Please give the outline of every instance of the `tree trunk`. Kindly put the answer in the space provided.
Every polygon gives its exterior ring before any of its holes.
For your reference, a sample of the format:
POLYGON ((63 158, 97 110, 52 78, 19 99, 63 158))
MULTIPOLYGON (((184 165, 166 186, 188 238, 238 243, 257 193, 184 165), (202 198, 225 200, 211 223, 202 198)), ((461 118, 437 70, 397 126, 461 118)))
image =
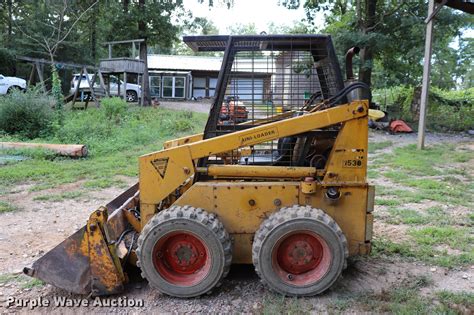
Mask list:
POLYGON ((369 46, 362 48, 360 54, 361 66, 359 72, 359 81, 363 82, 370 86, 371 86, 371 80, 373 61, 373 54, 371 48, 369 46))
POLYGON ((12 0, 8 0, 7 2, 8 14, 7 37, 7 44, 10 48, 12 45, 12 25, 13 19, 12 0))
POLYGON ((130 0, 123 0, 123 9, 124 13, 128 13, 129 9, 129 6, 130 0))
POLYGON ((91 19, 90 34, 90 55, 92 59, 95 63, 96 60, 97 54, 97 23, 98 17, 100 13, 100 3, 95 6, 95 7, 92 13, 91 19))
MULTIPOLYGON (((145 65, 145 69, 142 77, 142 81, 143 91, 142 89, 143 97, 143 106, 151 106, 151 98, 149 86, 148 66, 147 61, 147 26, 145 21, 140 20, 138 24, 139 36, 146 40, 140 44, 140 59, 144 61, 145 65)), ((145 16, 145 12, 146 8, 145 6, 146 0, 139 0, 139 9, 143 12, 143 16, 145 16)))
MULTIPOLYGON (((373 54, 372 49, 369 44, 368 46, 362 48, 360 53, 361 65, 359 72, 359 80, 371 86, 371 78, 373 66, 373 54)), ((372 32, 375 24, 376 16, 377 0, 365 0, 365 23, 363 23, 363 28, 362 32, 365 34, 372 32)))

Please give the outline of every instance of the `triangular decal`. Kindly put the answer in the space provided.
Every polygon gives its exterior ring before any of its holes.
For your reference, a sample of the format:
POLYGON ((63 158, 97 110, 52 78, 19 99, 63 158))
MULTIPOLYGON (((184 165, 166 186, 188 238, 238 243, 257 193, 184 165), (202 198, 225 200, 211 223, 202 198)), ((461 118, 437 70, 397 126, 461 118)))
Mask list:
POLYGON ((169 158, 159 158, 161 159, 156 159, 151 162, 154 167, 158 172, 160 174, 161 178, 164 178, 166 172, 168 161, 169 158))

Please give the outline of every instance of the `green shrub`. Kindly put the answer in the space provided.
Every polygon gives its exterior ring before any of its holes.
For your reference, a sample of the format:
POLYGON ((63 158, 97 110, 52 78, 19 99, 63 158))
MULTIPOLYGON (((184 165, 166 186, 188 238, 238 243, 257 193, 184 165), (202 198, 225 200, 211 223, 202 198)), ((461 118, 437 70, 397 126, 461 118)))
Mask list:
POLYGON ((50 134, 53 129, 54 113, 51 107, 53 103, 53 99, 35 90, 25 92, 15 91, 13 93, 0 97, 0 130, 8 134, 31 139, 50 134))
POLYGON ((63 126, 57 130, 55 139, 53 139, 53 142, 68 143, 74 143, 89 144, 92 142, 100 142, 110 137, 113 133, 115 124, 111 126, 110 122, 106 119, 104 114, 105 110, 100 110, 93 108, 86 111, 67 111, 63 126))
POLYGON ((126 116, 128 111, 128 106, 126 102, 122 99, 117 97, 112 97, 114 98, 106 98, 101 101, 101 106, 106 118, 117 123, 118 123, 123 120, 126 116))
MULTIPOLYGON (((427 127, 432 130, 451 131, 462 131, 474 128, 474 88, 456 91, 447 91, 432 87, 430 89, 429 102, 427 112, 427 127)), ((391 88, 375 90, 373 93, 374 101, 379 104, 383 110, 388 110, 390 118, 400 118, 410 123, 417 121, 414 117, 414 113, 410 110, 413 99, 414 87, 406 86, 396 86, 391 88)))

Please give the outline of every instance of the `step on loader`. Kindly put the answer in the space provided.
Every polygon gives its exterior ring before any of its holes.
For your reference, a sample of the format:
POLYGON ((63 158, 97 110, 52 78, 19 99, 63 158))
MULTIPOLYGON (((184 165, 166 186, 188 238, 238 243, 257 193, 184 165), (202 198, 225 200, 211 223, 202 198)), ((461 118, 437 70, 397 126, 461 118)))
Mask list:
POLYGON ((121 292, 128 280, 127 272, 132 265, 138 266, 151 287, 173 297, 195 297, 209 292, 220 285, 234 264, 253 264, 257 274, 269 289, 290 296, 311 296, 326 291, 340 277, 349 257, 368 254, 371 248, 374 190, 367 182, 368 115, 370 91, 366 85, 350 79, 345 86, 330 35, 253 35, 249 36, 184 36, 184 42, 196 52, 223 52, 223 59, 216 86, 208 86, 216 92, 203 133, 168 141, 162 150, 139 157, 139 181, 116 199, 92 213, 85 226, 24 270, 26 274, 68 291, 80 294, 107 295, 121 292), (242 119, 224 119, 222 107, 232 100, 245 114, 242 119))

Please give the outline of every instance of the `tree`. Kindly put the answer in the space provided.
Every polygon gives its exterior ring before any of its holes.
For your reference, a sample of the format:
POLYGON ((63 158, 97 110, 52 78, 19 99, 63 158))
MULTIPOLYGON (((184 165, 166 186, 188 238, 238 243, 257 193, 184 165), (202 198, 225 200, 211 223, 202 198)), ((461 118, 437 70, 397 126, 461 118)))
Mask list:
MULTIPOLYGON (((333 35, 340 57, 350 46, 360 46, 361 50, 359 64, 359 80, 372 85, 372 75, 386 84, 416 84, 421 76, 421 61, 423 57, 424 33, 424 22, 427 10, 425 1, 419 0, 408 1, 374 0, 338 0, 334 1, 320 0, 307 0, 302 4, 299 0, 285 0, 280 3, 289 8, 296 8, 303 5, 306 11, 308 21, 313 21, 316 12, 323 12, 326 20, 326 26, 323 31, 333 35)), ((460 14, 444 7, 436 18, 435 29, 435 50, 438 45, 447 45, 453 38, 459 34, 459 28, 468 24, 465 14, 460 14)))
POLYGON ((24 6, 22 12, 14 18, 16 28, 25 38, 43 49, 47 53, 50 60, 54 63, 55 56, 57 51, 75 28, 77 24, 85 14, 88 11, 98 3, 98 1, 93 2, 86 10, 78 13, 71 5, 71 0, 53 1, 31 1, 29 6, 24 6))
POLYGON ((255 23, 244 24, 240 23, 237 23, 232 25, 227 28, 228 33, 232 35, 255 35, 260 33, 257 29, 255 23))

